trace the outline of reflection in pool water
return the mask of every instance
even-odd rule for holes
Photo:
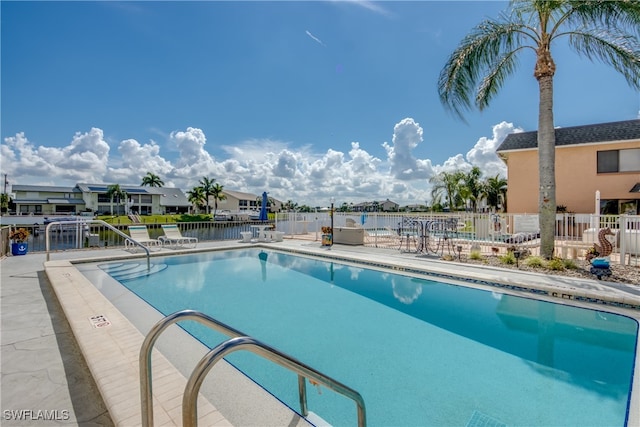
[[[250,249],[161,258],[170,267],[154,274],[121,282],[166,315],[185,308],[200,310],[289,354],[361,392],[367,405],[369,425],[466,425],[480,416],[509,425],[625,425],[638,330],[637,322],[623,316],[449,284],[426,277],[415,277],[266,250]],[[296,377],[250,355],[238,354],[228,359],[293,408],[298,407]],[[334,425],[353,425],[355,418],[352,403],[330,393],[309,396],[309,407]],[[223,338],[196,324],[184,328],[210,347],[218,344]]]

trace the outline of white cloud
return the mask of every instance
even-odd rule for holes
[[[388,16],[392,14],[388,10],[381,6],[381,2],[374,1],[368,0],[333,0],[331,1],[343,3],[354,4],[371,11],[381,15]]]
[[[523,129],[517,128],[511,123],[502,122],[493,126],[491,138],[481,137],[470,151],[467,152],[466,159],[472,165],[479,166],[485,176],[494,176],[498,174],[502,176],[506,176],[506,166],[502,160],[500,160],[496,153],[496,150],[504,140],[509,133],[523,132]]]
[[[495,154],[495,150],[509,132],[521,131],[509,123],[503,122],[493,126],[491,137],[481,137],[465,155],[461,153],[452,156],[440,165],[432,165],[431,160],[418,158],[415,153],[420,144],[425,144],[423,128],[411,118],[404,118],[393,127],[392,144],[383,143],[387,156],[381,160],[368,152],[357,142],[352,142],[347,153],[332,148],[322,152],[314,151],[311,146],[297,147],[292,143],[268,139],[251,139],[232,145],[221,146],[226,158],[217,160],[207,150],[207,141],[203,130],[192,127],[171,132],[161,144],[152,141],[143,144],[133,139],[122,140],[117,145],[116,156],[111,156],[111,150],[101,129],[93,128],[88,132],[75,134],[69,143],[62,147],[36,146],[22,133],[6,138],[0,148],[2,169],[12,183],[70,186],[80,182],[97,183],[119,183],[125,185],[138,185],[147,172],[158,174],[167,186],[173,186],[188,190],[194,187],[203,176],[213,178],[227,189],[258,194],[265,190],[277,199],[315,206],[324,206],[332,196],[341,203],[391,199],[401,204],[425,204],[430,198],[429,177],[443,170],[468,170],[474,165],[479,166],[486,176],[505,173],[505,167]],[[167,152],[163,153],[161,147],[167,145]],[[176,154],[170,161],[166,156]]]
[[[27,140],[23,132],[19,133],[14,137],[6,137],[2,149],[2,167],[4,172],[15,177],[11,182],[18,183],[23,183],[17,178],[24,174],[28,175],[30,181],[41,184],[54,185],[60,181],[73,180],[77,182],[101,181],[107,169],[109,146],[103,137],[103,131],[93,127],[89,132],[83,134],[78,132],[74,136],[70,144],[63,148],[39,146],[37,147]]]
[[[200,179],[205,176],[210,177],[219,177],[224,169],[221,164],[215,162],[214,158],[205,150],[206,138],[203,131],[197,128],[188,127],[186,131],[175,131],[170,134],[169,138],[171,143],[175,145],[179,153],[178,157],[171,172],[171,176],[181,182],[187,182],[189,187],[195,186]]]
[[[411,118],[406,118],[394,126],[394,132],[391,146],[386,142],[382,144],[387,153],[391,166],[391,173],[395,178],[403,180],[428,179],[433,173],[430,160],[422,160],[415,158],[412,152],[423,140],[423,129]]]
[[[326,47],[326,46],[320,39],[313,35],[310,31],[306,30],[305,33],[312,39],[321,45]]]

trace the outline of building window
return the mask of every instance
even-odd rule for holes
[[[621,150],[617,150],[597,151],[597,173],[607,173],[630,172],[640,172],[640,149],[625,149]]]
[[[619,163],[619,168],[620,172],[640,172],[640,149],[626,149],[624,150],[620,150]]]
[[[31,214],[35,213],[36,214],[41,214],[42,212],[42,205],[19,205],[19,212],[22,214]]]

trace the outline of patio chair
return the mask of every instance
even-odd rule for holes
[[[150,238],[146,225],[130,225],[128,227],[130,238],[125,240],[125,248],[127,249],[131,248],[132,249],[137,245],[133,242],[136,242],[146,246],[161,246],[162,242],[159,240]]]
[[[164,235],[159,237],[159,239],[163,245],[172,245],[176,247],[178,246],[193,245],[192,247],[195,248],[198,242],[198,239],[194,237],[186,237],[181,234],[180,230],[177,225],[173,224],[168,224],[164,225],[161,225]]]
[[[388,232],[387,236],[391,239],[392,245],[402,252],[414,252],[418,250],[418,236],[412,231],[405,231],[400,229],[394,230],[387,226],[385,228]]]

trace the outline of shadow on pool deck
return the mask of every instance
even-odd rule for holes
[[[36,423],[43,426],[54,425],[113,426],[112,421],[55,295],[40,264],[39,271],[34,259],[2,260],[1,308],[2,312],[2,401],[2,425],[27,426]]]

